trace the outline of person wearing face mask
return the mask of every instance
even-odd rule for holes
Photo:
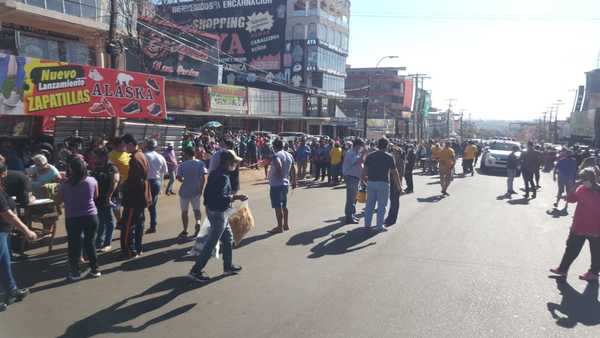
[[[588,281],[597,281],[600,270],[600,207],[600,187],[598,184],[598,178],[594,170],[590,168],[586,168],[580,172],[579,176],[581,181],[579,186],[570,188],[567,198],[568,202],[577,204],[570,233],[567,240],[565,252],[558,268],[550,269],[551,272],[562,277],[566,276],[571,265],[578,255],[583,247],[586,239],[589,243],[591,254],[591,267],[587,272],[578,278]]]
[[[233,237],[232,232],[225,215],[225,211],[230,208],[232,202],[238,200],[243,201],[247,200],[247,195],[234,195],[232,190],[231,183],[228,173],[234,171],[242,160],[231,150],[227,150],[222,153],[220,157],[220,164],[217,169],[213,171],[209,174],[203,196],[206,209],[207,216],[211,226],[208,239],[190,272],[188,277],[194,281],[199,282],[208,282],[210,279],[203,270],[205,267],[218,241],[221,241],[221,251],[223,255],[223,266],[225,275],[237,274],[243,268],[233,264],[232,255]]]
[[[0,301],[0,312],[6,310],[7,306],[17,301],[23,300],[29,293],[29,289],[19,289],[12,274],[11,262],[9,244],[9,240],[10,234],[13,228],[24,234],[28,240],[32,241],[37,238],[36,234],[32,231],[24,224],[20,220],[15,212],[16,205],[10,196],[7,195],[4,189],[5,180],[7,176],[7,167],[4,163],[0,163],[0,287],[3,289],[5,297],[4,301]]]

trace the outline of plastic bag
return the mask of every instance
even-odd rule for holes
[[[359,186],[359,190],[357,193],[356,197],[356,201],[359,203],[366,203],[367,197],[366,185],[361,183]]]
[[[205,245],[208,240],[209,234],[210,236],[211,226],[208,217],[206,217],[200,228],[200,230],[195,240],[194,246],[186,254],[193,257],[199,256]],[[219,253],[220,247],[220,241],[218,241],[212,253],[212,257],[219,259],[220,257]]]
[[[254,218],[249,207],[248,201],[244,201],[233,209],[233,213],[229,216],[228,221],[232,231],[235,245],[239,245],[244,236],[249,232],[255,227],[255,223]]]

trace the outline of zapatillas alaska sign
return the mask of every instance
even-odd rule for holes
[[[221,59],[228,65],[229,70],[247,72],[257,69],[268,71],[278,71],[282,69],[282,55],[285,45],[286,0],[216,0],[214,1],[197,1],[193,2],[167,5],[160,7],[161,12],[170,17],[172,21],[185,26],[190,26],[198,30],[216,34],[219,38],[221,50],[228,55],[220,55]]]
[[[121,117],[141,119],[166,119],[166,110],[164,92],[164,78],[160,76],[129,72],[84,65],[78,65],[32,58],[23,58],[22,62],[17,62],[13,93],[18,96],[18,103],[14,105],[10,111],[4,111],[4,114],[15,115],[64,116],[99,117]],[[0,58],[22,58],[9,55],[0,54]]]

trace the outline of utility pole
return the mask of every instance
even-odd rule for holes
[[[446,119],[447,127],[446,125],[447,133],[447,137],[449,140],[450,136],[451,132],[450,133],[451,128],[449,127],[451,126],[450,124],[452,105],[458,99],[452,98],[451,98],[447,100],[449,104],[448,103],[448,107]]]
[[[117,40],[117,27],[118,11],[118,5],[117,1],[123,1],[121,0],[110,0],[110,18],[109,23],[108,42],[106,48],[110,58],[110,68],[114,69],[118,69],[118,54],[120,54],[120,44]],[[113,137],[118,136],[119,131],[119,118],[120,117],[116,116],[112,118],[113,124]]]

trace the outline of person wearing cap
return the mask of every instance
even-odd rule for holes
[[[221,147],[211,158],[208,168],[208,173],[209,173],[217,169],[220,163],[220,157],[222,153],[230,150],[235,152],[235,146],[234,142],[230,139],[226,139],[221,142]],[[235,195],[240,189],[239,176],[239,164],[235,171],[227,172],[230,178],[230,182]]]
[[[571,188],[575,183],[576,178],[577,174],[577,162],[572,153],[572,152],[563,149],[560,153],[559,158],[554,169],[553,174],[553,180],[557,182],[558,188],[556,199],[556,201],[553,206],[557,209],[564,192],[572,190]],[[568,201],[566,201],[563,211],[566,212],[568,207]]]
[[[178,238],[186,238],[188,235],[189,217],[188,213],[190,204],[192,207],[195,218],[195,237],[198,233],[200,229],[201,215],[201,198],[206,180],[207,169],[203,161],[195,158],[195,153],[194,148],[184,148],[184,161],[179,166],[177,170],[177,179],[182,183],[179,190],[181,216],[183,229]]]
[[[164,157],[156,151],[159,143],[154,139],[150,139],[146,141],[145,153],[144,154],[148,162],[148,181],[152,198],[151,203],[148,209],[150,217],[150,227],[146,232],[147,234],[156,233],[157,221],[157,212],[156,208],[163,180],[168,170],[166,161]]]
[[[209,174],[205,189],[203,195],[208,219],[210,223],[211,227],[208,238],[188,276],[192,280],[198,282],[208,282],[211,278],[203,271],[218,241],[222,242],[220,248],[223,256],[223,269],[225,275],[237,274],[243,268],[233,264],[232,250],[233,246],[233,235],[227,219],[225,215],[225,211],[230,208],[232,202],[238,200],[242,201],[247,200],[247,196],[233,193],[228,172],[235,171],[242,159],[237,156],[232,150],[227,150],[221,154],[219,161],[219,166]]]
[[[34,195],[42,197],[43,195],[43,191],[42,189],[45,184],[53,183],[57,183],[60,177],[60,174],[57,168],[52,165],[48,163],[47,157],[41,154],[34,155],[32,158],[34,165],[27,169],[29,175],[33,178],[31,184]]]
[[[165,192],[166,195],[174,195],[173,186],[177,172],[178,162],[173,143],[168,141],[165,151],[163,152],[163,156],[166,160],[168,171],[168,176],[169,180],[166,187]]]
[[[144,210],[151,205],[152,200],[149,185],[147,180],[149,167],[148,162],[144,154],[138,147],[138,143],[132,135],[126,134],[120,139],[126,146],[127,151],[132,155],[129,164],[128,178],[123,182],[122,188],[123,198],[122,202],[124,210],[121,220],[121,248],[123,255],[130,258],[140,256],[143,251],[142,243],[145,217],[144,219]]]
[[[367,153],[364,143],[359,137],[354,142],[352,147],[345,153],[342,170],[346,187],[345,219],[345,224],[358,224],[358,219],[356,215],[356,200],[362,173],[364,160],[365,160]]]
[[[597,282],[600,271],[600,207],[600,187],[595,171],[591,168],[586,168],[579,173],[580,182],[570,187],[567,196],[567,201],[571,203],[577,203],[570,232],[567,241],[565,250],[560,265],[550,271],[560,277],[566,277],[570,267],[581,251],[586,241],[588,240],[591,254],[591,266],[587,272],[579,276],[580,279],[591,282]]]

